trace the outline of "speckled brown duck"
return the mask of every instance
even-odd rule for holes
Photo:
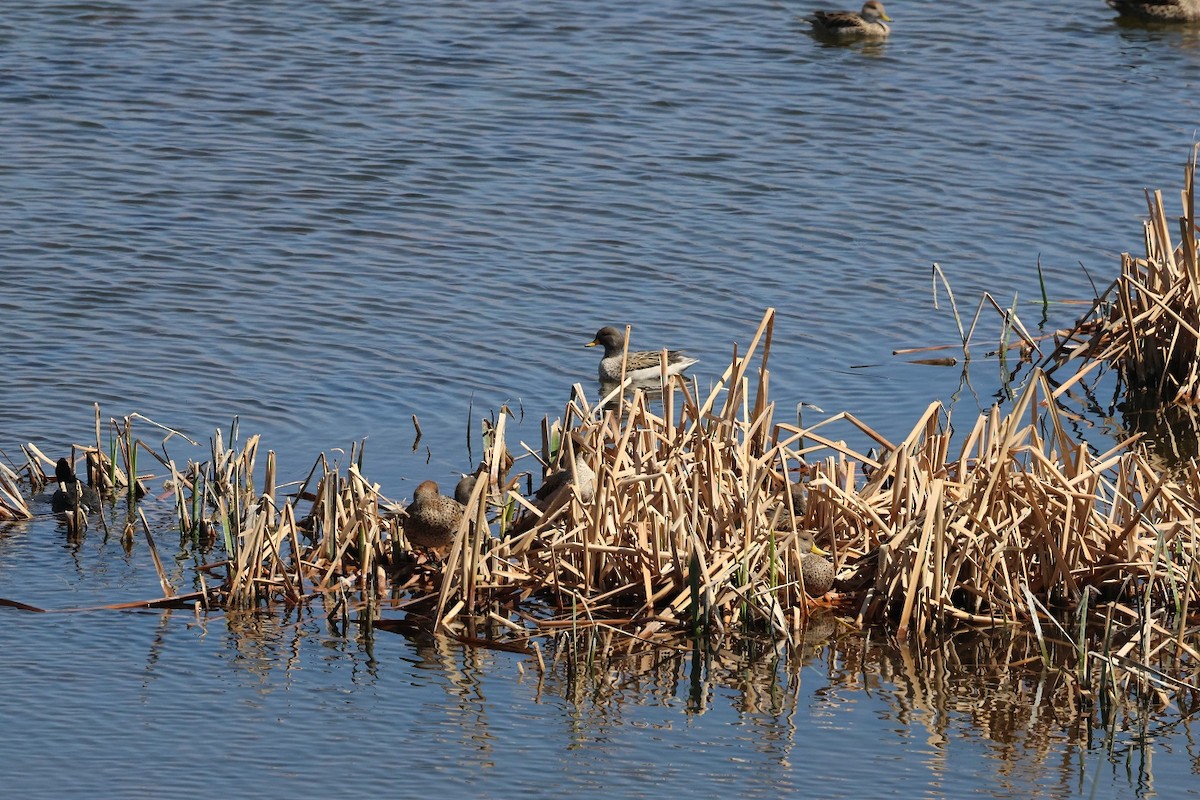
[[[1179,23],[1200,21],[1200,0],[1106,0],[1107,4],[1122,16],[1147,22]]]
[[[821,597],[830,591],[836,576],[835,570],[831,561],[824,556],[824,552],[816,546],[813,532],[805,530],[797,532],[797,546],[802,554],[801,559],[801,571],[805,592],[812,597]]]
[[[877,0],[869,0],[863,6],[861,12],[843,11],[815,11],[809,21],[816,33],[840,39],[869,38],[881,38],[889,36],[891,19],[887,14],[882,3]]]
[[[832,562],[826,557],[827,553],[815,545],[815,535],[812,530],[798,529],[796,533],[796,546],[801,554],[801,571],[806,592],[813,597],[819,597],[830,591],[836,575]],[[792,497],[793,508],[797,522],[804,516],[807,503],[806,490],[802,484],[792,484],[787,488]],[[778,531],[791,531],[792,527],[785,501],[777,506],[773,514],[774,529]]]
[[[596,475],[590,465],[587,453],[589,449],[585,441],[580,437],[572,435],[574,456],[572,465],[558,468],[547,475],[542,485],[536,490],[535,495],[540,507],[545,508],[563,487],[574,484],[576,495],[582,503],[590,503],[594,496],[596,483]]]
[[[792,507],[795,517],[798,519],[804,516],[807,510],[807,487],[802,483],[792,483],[787,486],[787,491],[791,498]],[[781,512],[786,522],[787,516],[786,499],[781,499]]]
[[[406,515],[403,526],[405,534],[412,545],[437,550],[445,550],[452,544],[464,513],[464,506],[454,499],[440,494],[438,485],[435,481],[426,480],[415,489],[413,502],[405,509]]]

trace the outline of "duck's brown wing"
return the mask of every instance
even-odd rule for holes
[[[849,32],[861,29],[863,25],[862,16],[854,12],[843,11],[835,12],[816,11],[813,15],[812,22],[814,26],[830,32]]]

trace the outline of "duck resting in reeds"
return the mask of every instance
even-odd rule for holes
[[[809,530],[797,531],[797,546],[801,554],[801,571],[805,592],[810,596],[816,598],[825,595],[832,587],[835,577],[835,570],[831,561],[825,557],[826,552],[815,545],[814,533]]]
[[[465,510],[463,505],[454,499],[440,494],[438,484],[431,479],[420,484],[415,491],[413,501],[405,510],[406,516],[402,527],[411,545],[441,551],[448,549],[454,540]]]
[[[58,487],[51,496],[51,507],[54,512],[66,512],[81,508],[88,514],[100,510],[100,495],[93,486],[80,482],[67,458],[59,458],[56,464],[55,475]]]
[[[565,487],[574,485],[576,495],[581,503],[590,503],[595,495],[596,477],[585,452],[587,445],[577,437],[573,437],[574,451],[573,462],[550,472],[546,477],[542,485],[535,491],[536,505],[544,510]],[[560,463],[566,460],[564,452],[560,459]]]
[[[796,534],[796,546],[800,555],[801,572],[805,590],[811,597],[821,597],[829,591],[835,579],[835,571],[832,563],[825,557],[827,553],[816,545],[814,531],[806,529],[797,529]],[[791,484],[787,490],[790,495],[794,514],[797,521],[805,514],[807,504],[806,491],[802,484]],[[785,500],[776,507],[774,518],[774,528],[778,531],[791,531],[792,526]]]
[[[840,39],[861,38],[880,38],[889,36],[891,19],[887,14],[882,3],[877,0],[868,0],[863,6],[861,12],[843,11],[816,11],[809,20],[813,28],[817,33]]]
[[[1172,23],[1200,21],[1200,0],[1106,0],[1107,4],[1122,16],[1148,22],[1167,22]]]
[[[474,490],[477,481],[479,477],[477,473],[471,473],[467,474],[463,474],[461,479],[456,485],[455,490],[454,499],[465,506],[469,501]]]
[[[794,514],[797,518],[801,518],[806,514],[807,508],[807,491],[806,486],[802,483],[790,483],[785,491],[790,496],[790,500]],[[787,517],[787,511],[786,504],[789,499],[781,497],[780,508],[785,520]]]
[[[592,341],[584,345],[585,347],[604,346],[604,354],[599,365],[599,377],[601,382],[619,382],[622,377],[622,365],[624,361],[624,377],[636,383],[651,380],[659,377],[661,373],[661,353],[657,351],[633,351],[625,353],[626,342],[624,334],[615,327],[607,326],[599,330]],[[666,360],[666,376],[678,374],[699,361],[676,350],[668,350]]]

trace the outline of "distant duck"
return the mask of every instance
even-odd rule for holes
[[[838,38],[880,38],[889,36],[890,27],[887,23],[892,21],[879,0],[868,0],[863,6],[861,12],[841,11],[834,12],[816,11],[810,19],[813,29],[818,33]]]
[[[592,341],[583,346],[590,347],[599,345],[604,347],[604,353],[599,366],[599,376],[601,383],[621,381],[623,355],[625,364],[624,376],[636,383],[658,378],[661,373],[661,353],[656,351],[640,351],[625,353],[625,335],[615,327],[607,326],[599,330]],[[689,357],[679,351],[672,350],[667,352],[667,363],[666,372],[668,376],[678,374],[697,362],[697,359]]]
[[[1191,22],[1200,21],[1200,0],[1106,0],[1107,4],[1123,16],[1150,22]]]
[[[404,533],[412,545],[431,549],[444,550],[450,547],[454,540],[465,510],[463,504],[452,498],[440,494],[438,485],[435,481],[426,480],[415,489],[413,502],[405,509],[407,517],[403,524]]]
[[[95,488],[79,481],[69,461],[65,458],[59,458],[56,464],[55,476],[59,486],[51,496],[51,507],[54,512],[63,512],[72,511],[78,507],[82,507],[85,512],[91,513],[100,510],[100,497]]]

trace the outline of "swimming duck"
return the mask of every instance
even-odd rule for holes
[[[818,33],[839,38],[865,37],[880,38],[888,36],[891,28],[887,23],[891,21],[880,0],[868,0],[863,6],[861,12],[841,11],[834,12],[816,11],[810,19],[813,29]]]
[[[1150,22],[1189,22],[1200,21],[1200,0],[1106,0],[1107,4],[1123,16]]]
[[[654,351],[640,351],[624,353],[625,345],[625,335],[615,327],[607,326],[599,330],[592,341],[583,346],[590,347],[599,345],[604,347],[604,353],[599,366],[599,377],[601,382],[616,382],[621,380],[622,372],[622,360],[624,355],[625,367],[624,376],[635,382],[644,381],[658,378],[661,370],[661,353]],[[667,351],[667,363],[666,372],[668,376],[678,374],[697,362],[697,359],[689,357],[679,351]]]
[[[100,510],[100,497],[95,488],[79,481],[69,461],[65,458],[59,458],[56,464],[55,474],[58,485],[51,498],[51,507],[54,512],[64,512],[71,511],[78,507],[82,507],[88,513]]]
[[[415,546],[441,550],[449,547],[453,542],[465,509],[461,503],[452,498],[440,494],[438,484],[432,480],[426,480],[415,489],[413,502],[405,509],[407,516],[403,525],[404,531],[411,544]]]

